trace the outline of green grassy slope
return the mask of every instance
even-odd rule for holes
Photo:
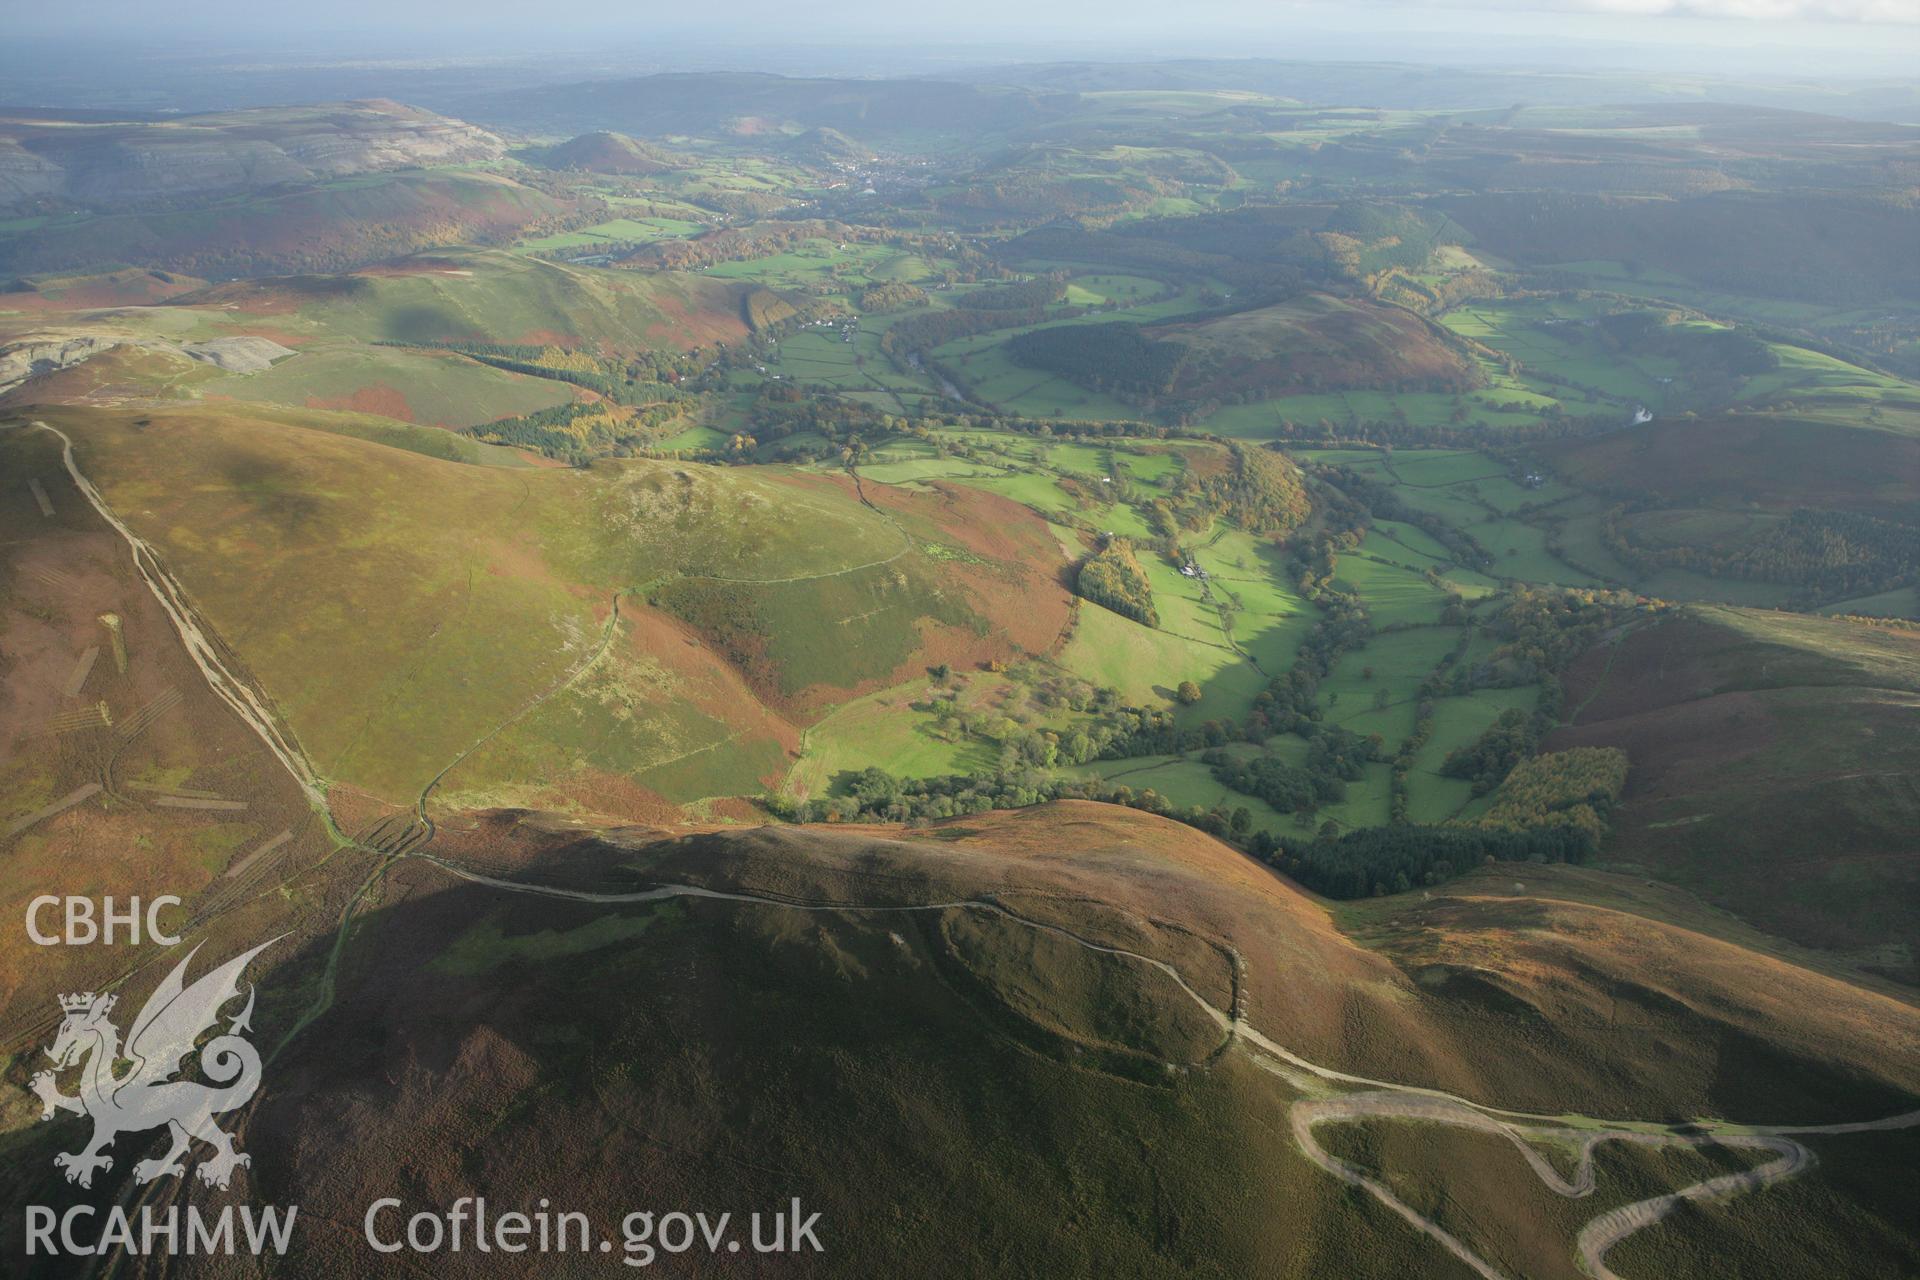
[[[1567,705],[1578,710],[1548,745],[1617,745],[1627,749],[1633,768],[1606,859],[1668,877],[1774,933],[1825,950],[1860,968],[1913,981],[1914,891],[1920,861],[1911,836],[1919,816],[1920,639],[1914,633],[1784,614],[1715,608],[1694,610],[1678,620],[1634,633],[1583,658],[1567,678]]]
[[[145,415],[49,410],[45,416],[74,434],[82,466],[167,558],[224,638],[242,652],[326,777],[400,804],[411,800],[445,767],[505,725],[515,732],[464,764],[448,785],[476,792],[600,772],[631,778],[705,744],[718,754],[704,780],[675,778],[667,789],[681,796],[754,792],[791,733],[759,700],[818,711],[932,652],[1011,656],[1010,643],[1044,645],[1065,615],[1064,592],[998,543],[947,573],[923,546],[957,536],[937,501],[891,513],[862,505],[847,487],[812,479],[663,463],[604,464],[590,471],[465,465],[429,455],[446,434],[389,423],[367,440],[284,410],[270,416],[205,405]],[[1012,507],[1001,514],[1002,538],[1050,536]],[[685,606],[690,594],[749,600],[724,617]],[[843,614],[817,609],[821,588],[850,591]],[[558,687],[571,700],[521,724]],[[817,623],[813,639],[778,622],[784,615]],[[751,637],[778,635],[772,650],[756,652]],[[594,740],[646,732],[602,751]],[[376,441],[421,442],[419,453]],[[655,598],[688,623],[648,607]],[[1019,621],[991,623],[1008,609]]]
[[[746,333],[739,305],[743,287],[697,276],[619,272],[547,262],[500,251],[449,248],[350,275],[272,279],[221,286],[181,300],[184,306],[227,308],[242,323],[250,320],[292,333],[415,343],[466,341],[601,347],[616,351],[692,347],[718,339],[736,340]]]
[[[201,207],[174,211],[110,213],[57,221],[0,237],[0,269],[22,273],[90,269],[132,263],[213,276],[288,271],[335,271],[433,246],[504,240],[528,225],[560,214],[561,206],[545,193],[494,173],[430,170],[343,178],[286,192],[267,190],[246,193]]]

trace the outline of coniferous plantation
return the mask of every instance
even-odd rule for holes
[[[1012,5],[536,11],[341,0],[324,18],[212,0],[186,11],[106,1],[10,13],[0,70],[0,1274],[44,1280],[592,1276],[1762,1280],[1907,1280],[1920,1273],[1912,1178],[1920,1139],[1920,23],[1875,0],[1669,6],[1393,0],[1039,10]]]

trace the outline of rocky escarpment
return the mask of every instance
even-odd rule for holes
[[[135,347],[199,361],[232,374],[254,374],[268,369],[277,360],[296,354],[292,349],[262,337],[246,335],[217,338],[196,343],[176,344],[153,339],[110,335],[43,334],[0,346],[0,395],[34,378],[56,373],[118,347]]]
[[[58,197],[64,189],[66,175],[59,165],[25,148],[12,138],[0,136],[0,207],[15,207],[38,199]]]
[[[223,193],[305,183],[395,169],[488,162],[505,154],[501,139],[475,126],[393,102],[373,100],[324,106],[248,111],[133,122],[68,121],[40,115],[0,116],[0,209],[61,202],[96,208],[130,208]]]
[[[4,391],[28,378],[54,372],[79,363],[100,352],[120,344],[121,339],[95,336],[51,336],[0,346],[0,391]]]

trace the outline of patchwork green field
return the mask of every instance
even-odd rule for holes
[[[841,242],[814,238],[781,253],[740,261],[717,264],[707,269],[707,274],[727,280],[748,280],[773,288],[799,290],[821,287],[839,295],[875,284],[931,282],[954,265],[949,261],[873,242]]]
[[[682,218],[650,217],[613,219],[568,232],[522,239],[514,247],[526,252],[543,253],[559,250],[580,250],[585,256],[616,247],[665,239],[686,238],[700,233],[703,223]]]

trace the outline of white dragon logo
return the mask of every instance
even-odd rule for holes
[[[48,1054],[56,1066],[35,1075],[29,1083],[44,1105],[43,1122],[61,1111],[89,1115],[95,1123],[92,1138],[80,1152],[56,1154],[54,1161],[70,1181],[89,1188],[95,1172],[113,1166],[108,1151],[118,1134],[168,1127],[172,1144],[162,1157],[138,1161],[133,1172],[137,1183],[186,1172],[181,1158],[194,1138],[211,1145],[216,1153],[198,1165],[197,1174],[209,1186],[227,1189],[234,1169],[250,1164],[250,1157],[235,1150],[232,1137],[214,1124],[213,1116],[244,1106],[259,1088],[262,1064],[255,1048],[238,1033],[249,1030],[255,992],[249,987],[245,1008],[230,1021],[227,1032],[208,1041],[199,1051],[199,1068],[214,1084],[172,1080],[201,1034],[218,1024],[221,1008],[238,995],[238,980],[248,962],[277,938],[236,957],[186,987],[182,978],[198,947],[180,962],[145,1002],[122,1047],[119,1030],[108,1017],[117,997],[88,992],[59,999],[65,1016]],[[54,1075],[84,1060],[78,1096],[60,1094]],[[129,1063],[123,1075],[113,1074],[122,1061]]]

